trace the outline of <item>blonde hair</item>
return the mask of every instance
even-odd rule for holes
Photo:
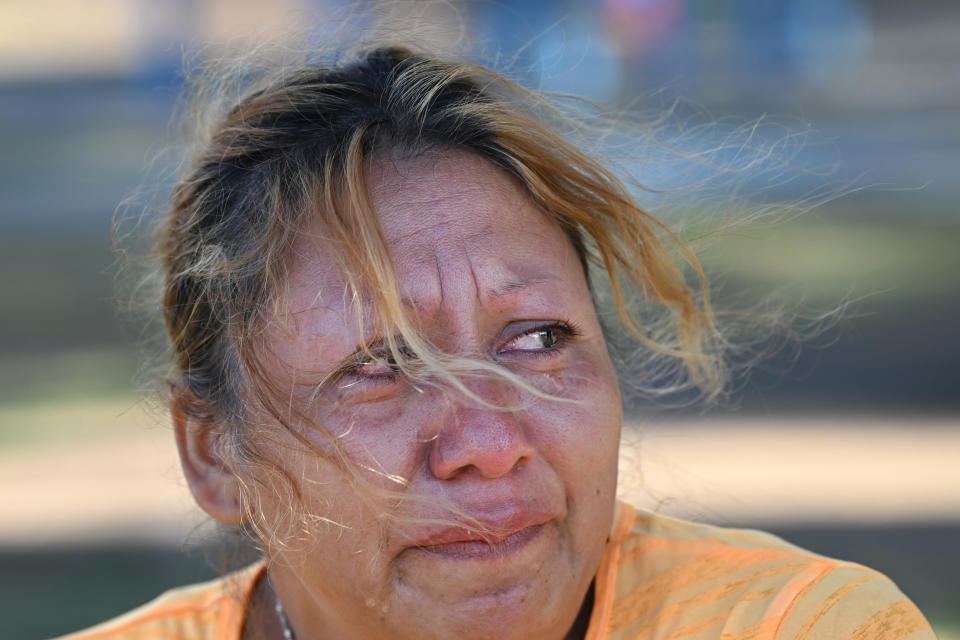
[[[546,97],[482,66],[444,59],[398,47],[375,47],[331,66],[306,62],[294,68],[288,66],[251,83],[195,140],[195,154],[173,192],[157,245],[163,262],[163,314],[172,350],[173,382],[186,409],[194,416],[222,428],[232,458],[263,465],[253,445],[245,410],[252,396],[296,436],[303,439],[276,404],[291,391],[277,388],[263,370],[260,331],[275,314],[286,282],[290,246],[308,226],[320,221],[324,245],[342,269],[360,321],[361,301],[375,312],[378,330],[403,372],[449,384],[469,394],[460,379],[474,372],[505,377],[522,387],[525,382],[492,363],[468,361],[437,351],[420,335],[404,311],[390,253],[365,185],[365,168],[378,154],[397,153],[410,156],[455,148],[473,152],[516,177],[546,216],[563,229],[578,254],[598,303],[607,297],[616,313],[604,318],[608,329],[638,341],[652,357],[644,359],[651,379],[663,380],[663,391],[694,385],[709,399],[721,395],[726,378],[720,334],[714,325],[702,270],[695,256],[676,235],[638,206],[623,183],[601,161],[580,149],[561,133],[572,121]],[[217,85],[199,84],[198,100],[217,103]],[[618,319],[619,328],[611,328],[610,316]]]

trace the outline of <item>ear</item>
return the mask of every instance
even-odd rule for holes
[[[187,409],[191,401],[183,395],[188,392],[175,385],[170,397],[170,410],[183,473],[198,505],[212,517],[226,524],[239,524],[244,518],[240,487],[237,477],[227,465],[217,450],[218,426],[212,422],[195,418]]]

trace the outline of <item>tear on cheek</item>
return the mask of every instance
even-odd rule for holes
[[[596,393],[598,386],[604,384],[603,380],[596,375],[588,368],[577,369],[573,368],[567,368],[559,371],[547,372],[540,375],[535,383],[538,389],[548,394],[569,400],[586,399]]]

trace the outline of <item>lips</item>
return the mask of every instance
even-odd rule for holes
[[[539,535],[547,522],[554,517],[550,514],[535,510],[509,511],[499,517],[475,516],[475,522],[418,529],[408,547],[412,550],[448,558],[475,559],[501,557],[520,550]]]

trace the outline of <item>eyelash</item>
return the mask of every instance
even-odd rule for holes
[[[395,383],[402,373],[389,353],[379,354],[374,352],[375,360],[358,361],[346,364],[338,377],[341,381],[340,388],[346,388],[359,384],[379,385]],[[546,358],[554,357],[567,346],[571,340],[582,334],[575,324],[569,321],[554,321],[539,325],[535,325],[524,331],[513,336],[504,342],[504,347],[514,341],[525,336],[552,331],[558,334],[554,343],[541,349],[515,349],[506,351],[507,354],[521,354],[525,357]],[[389,368],[389,373],[370,375],[361,375],[361,370],[365,367],[381,361]],[[408,353],[404,355],[413,358],[414,354]]]
[[[347,388],[359,384],[387,384],[395,382],[401,373],[392,355],[388,353],[380,354],[374,352],[375,360],[360,360],[346,364],[338,377],[342,381],[349,380],[340,384],[340,388]],[[372,375],[362,375],[361,370],[365,367],[382,361],[390,372]],[[405,356],[412,357],[412,353]]]
[[[510,338],[504,345],[508,345],[522,337],[550,331],[554,331],[558,334],[554,343],[541,349],[517,349],[509,351],[539,358],[552,357],[564,348],[569,341],[581,335],[581,331],[570,321],[555,321],[543,325],[535,326]]]

